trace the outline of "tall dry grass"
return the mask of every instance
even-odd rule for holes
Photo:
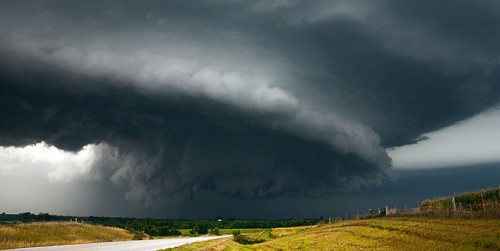
[[[100,242],[131,240],[133,238],[133,234],[127,231],[121,229],[109,227],[95,226],[86,224],[74,223],[49,222],[45,223],[18,224],[8,225],[0,225],[0,249],[5,249],[42,246],[76,244]]]
[[[456,207],[456,212],[461,213],[483,212],[488,213],[496,213],[500,212],[500,187],[499,187],[475,191],[462,193],[451,196],[439,198],[431,200],[427,199],[422,202],[420,208],[422,212],[433,212],[437,213],[442,212],[452,212]],[[455,208],[453,205],[453,197],[455,201]]]

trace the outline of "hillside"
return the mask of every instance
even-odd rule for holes
[[[450,218],[397,217],[386,217],[373,219],[344,221],[325,225],[303,228],[271,229],[272,238],[260,244],[242,245],[235,242],[231,239],[219,240],[193,244],[169,250],[273,250],[496,250],[500,249],[500,219],[472,219]]]
[[[0,249],[5,249],[40,246],[59,245],[74,244],[130,240],[133,238],[133,234],[117,228],[97,226],[75,223],[60,223],[52,222],[50,223],[38,223],[26,224],[4,225],[0,225]]]

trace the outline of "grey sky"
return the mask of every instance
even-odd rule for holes
[[[75,188],[73,195],[99,193],[94,187],[98,184],[104,194],[118,194],[126,203],[115,214],[140,214],[138,210],[179,209],[203,201],[202,196],[221,198],[222,203],[243,203],[256,200],[277,201],[292,197],[301,200],[324,199],[395,183],[403,186],[398,168],[449,167],[500,162],[495,156],[498,128],[491,124],[499,113],[488,110],[500,103],[500,52],[497,46],[500,41],[500,5],[495,1],[418,1],[299,1],[287,0],[265,1],[109,1],[1,1],[0,8],[0,100],[0,152],[2,177],[27,177],[34,191],[66,186]],[[448,153],[449,146],[456,146],[456,135],[469,135],[458,153],[463,158],[452,158]],[[104,203],[92,210],[113,214],[111,203]],[[413,146],[423,135],[431,138]],[[486,154],[474,154],[483,147],[488,150]],[[470,119],[472,126],[456,123]],[[486,118],[478,122],[475,115]]]

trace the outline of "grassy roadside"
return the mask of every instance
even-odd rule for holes
[[[121,229],[109,227],[96,226],[74,223],[63,223],[51,222],[49,223],[15,224],[16,225],[0,225],[0,249],[7,249],[28,247],[57,245],[76,244],[100,242],[132,240],[134,234]]]
[[[177,248],[167,250],[278,250],[500,250],[500,219],[471,219],[451,218],[389,217],[383,218],[360,220],[353,220],[305,228],[286,228],[272,229],[270,234],[273,238],[261,244],[245,245],[238,244],[231,239],[217,240],[192,244]]]

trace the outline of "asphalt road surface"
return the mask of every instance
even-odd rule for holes
[[[199,237],[172,238],[149,240],[126,241],[114,242],[108,242],[84,244],[67,245],[57,246],[39,247],[15,249],[11,249],[9,250],[24,251],[85,251],[89,250],[104,251],[126,251],[153,251],[161,249],[176,247],[195,242],[211,240],[221,238],[226,238],[231,235],[225,235],[223,236]]]

